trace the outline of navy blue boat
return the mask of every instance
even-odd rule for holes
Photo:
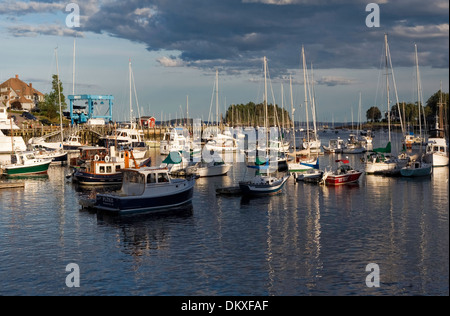
[[[123,170],[123,179],[122,188],[118,193],[102,194],[97,195],[95,203],[93,207],[99,210],[122,214],[142,212],[154,212],[173,208],[187,204],[192,201],[195,178],[185,179],[172,179],[169,175],[167,168],[149,167],[138,169],[129,169]]]

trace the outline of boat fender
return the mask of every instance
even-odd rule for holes
[[[105,156],[105,158],[104,159],[106,163],[110,162],[110,157],[109,156]]]
[[[97,153],[94,157],[94,161],[99,161],[100,158],[98,154]]]

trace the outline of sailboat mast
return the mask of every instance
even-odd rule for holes
[[[129,98],[130,116],[130,127],[131,129],[133,124],[133,120],[132,111],[133,113],[132,106],[132,81],[131,64],[131,59],[129,59]]]
[[[294,117],[295,110],[293,100],[292,83],[292,76],[290,76],[290,91],[291,105],[292,121],[293,135],[293,139],[294,153],[295,153],[297,149],[296,148],[296,143],[295,126],[295,115]]]
[[[59,105],[60,123],[61,142],[61,147],[63,144],[63,131],[62,114],[61,95],[61,89],[59,77],[59,70],[57,48],[56,47],[55,52],[56,63],[57,73],[57,81],[58,91]]]
[[[219,96],[218,75],[218,69],[216,69],[216,117],[217,129],[217,133],[219,133],[219,98],[218,100]]]
[[[281,130],[283,131],[285,127],[285,122],[284,105],[284,91],[283,84],[281,84],[281,92],[282,108],[282,125]]]
[[[308,97],[307,88],[306,69],[306,64],[304,48],[302,45],[302,49],[303,69],[304,84],[305,98],[305,105],[306,117],[307,131],[307,135],[308,149],[310,144],[309,143],[310,139],[309,132],[309,126],[308,107]]]
[[[265,120],[266,138],[266,149],[267,149],[269,145],[268,142],[268,113],[267,94],[267,60],[265,56],[264,57],[264,85],[265,89],[264,94],[264,98],[265,116]]]
[[[389,97],[390,99],[389,90],[389,81],[388,62],[388,47],[387,34],[385,34],[385,49],[386,69],[386,81],[387,101],[387,108],[388,120],[389,142],[391,142],[391,138],[390,121],[390,102]]]
[[[421,114],[421,104],[420,91],[421,89],[419,79],[419,74],[418,57],[417,46],[415,43],[415,54],[416,70],[417,88],[418,103],[419,115],[419,133],[421,140],[422,138],[422,133]]]
[[[317,114],[315,98],[314,72],[313,68],[313,64],[311,62],[311,77],[312,95],[312,109],[314,132],[315,141],[317,142],[318,138],[317,137]]]
[[[72,82],[73,80],[72,94],[75,95],[75,67],[76,61],[75,57],[76,51],[76,38],[74,38],[73,53],[73,75]]]

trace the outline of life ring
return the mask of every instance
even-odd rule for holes
[[[104,159],[106,163],[110,162],[110,157],[109,156],[105,156],[105,158]]]
[[[99,161],[100,158],[98,154],[97,153],[94,157],[94,161]]]

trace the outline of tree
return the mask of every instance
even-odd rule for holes
[[[41,111],[41,113],[51,119],[53,119],[59,116],[59,110],[60,112],[59,103],[59,92],[61,93],[61,105],[62,109],[65,109],[67,105],[65,101],[65,97],[63,93],[63,88],[62,83],[59,79],[59,91],[58,89],[58,76],[53,74],[52,79],[52,91],[45,95],[44,101],[39,104],[39,108]]]
[[[439,113],[438,112],[438,105],[440,101],[441,95],[441,89],[434,94],[427,100],[425,109],[426,111],[426,115],[429,116],[434,116]],[[449,93],[442,93],[442,102],[443,102],[446,109],[448,114],[449,104]]]
[[[382,117],[380,110],[376,106],[372,106],[366,113],[366,115],[367,121],[376,122],[378,122]]]
[[[264,119],[265,111],[264,104],[257,104],[250,102],[246,104],[231,105],[228,109],[225,116],[225,122],[233,126],[240,125],[248,125],[246,124],[261,126],[265,125]],[[284,115],[284,120],[285,126],[291,126],[291,119],[289,113],[286,109],[282,109],[277,105],[274,106],[270,104],[268,107],[268,122],[269,126],[281,126],[283,121],[283,113]]]

